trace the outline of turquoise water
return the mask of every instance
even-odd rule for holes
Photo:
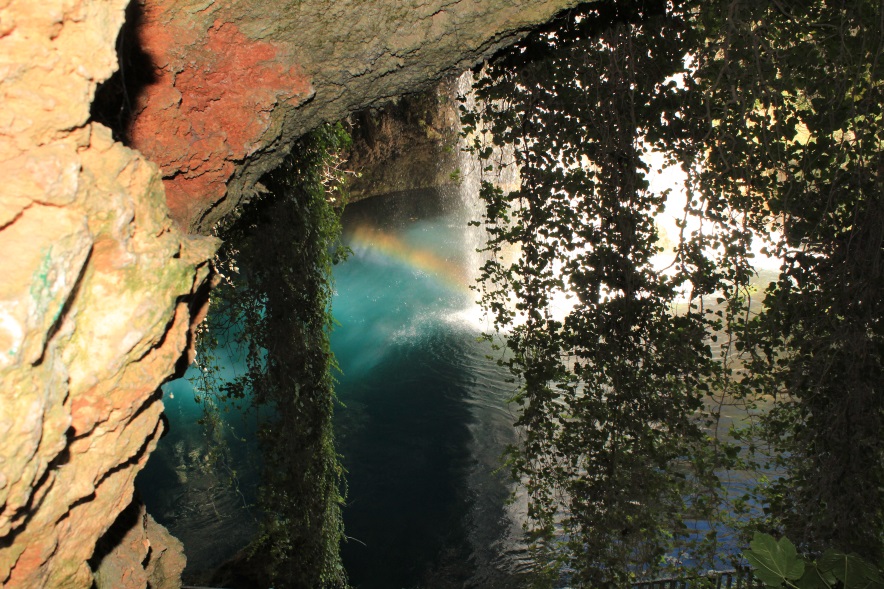
[[[470,288],[477,265],[476,237],[466,226],[471,214],[456,192],[425,191],[376,198],[350,205],[343,218],[344,240],[353,251],[349,258],[335,267],[334,315],[339,323],[330,340],[342,372],[337,376],[336,443],[347,471],[348,488],[344,516],[348,540],[341,551],[352,585],[358,589],[516,588],[525,585],[529,560],[520,534],[526,508],[522,502],[506,503],[512,489],[506,473],[497,473],[505,447],[517,441],[507,400],[514,392],[506,370],[496,364],[500,353],[478,338],[491,327],[483,322]],[[213,468],[206,460],[204,432],[195,422],[202,415],[187,378],[164,386],[166,413],[171,427],[136,483],[149,511],[184,542],[190,577],[217,568],[247,544],[257,530],[258,514],[253,512],[261,460],[254,440],[254,417],[227,412],[224,436],[230,459]],[[244,372],[244,352],[226,341],[218,352],[223,379]],[[748,481],[742,472],[726,483],[733,493],[744,491]],[[707,521],[692,522],[699,532],[709,528]],[[725,552],[737,550],[725,538]],[[194,378],[199,372],[192,366],[187,377]]]
[[[483,329],[470,285],[476,264],[474,240],[466,228],[469,215],[456,193],[429,191],[377,198],[350,205],[343,218],[344,238],[354,253],[335,268],[336,293],[332,310],[338,322],[331,343],[341,369],[336,390],[342,405],[335,410],[337,445],[347,471],[348,490],[344,516],[348,538],[341,552],[353,586],[362,589],[473,587],[513,587],[524,560],[514,508],[504,505],[510,491],[506,475],[495,473],[506,445],[516,441],[506,400],[513,391],[489,344],[477,340]],[[257,515],[248,508],[254,502],[259,464],[252,423],[235,412],[227,413],[230,461],[221,468],[207,468],[202,429],[195,423],[202,413],[187,379],[166,384],[164,401],[171,428],[136,483],[151,513],[185,543],[189,575],[216,568],[245,546],[257,528]],[[244,370],[243,353],[229,344],[219,350],[227,379]],[[235,470],[238,488],[232,487],[226,469]],[[192,366],[187,376],[193,379],[198,370]]]
[[[342,552],[353,586],[363,588],[512,586],[511,574],[519,570],[518,528],[504,506],[509,490],[504,474],[495,474],[505,445],[514,442],[513,419],[505,403],[512,390],[505,369],[498,367],[489,344],[476,341],[483,328],[474,306],[470,269],[476,262],[463,208],[455,193],[425,192],[386,197],[351,205],[344,215],[344,237],[354,251],[349,260],[335,269],[337,293],[333,311],[340,325],[332,335],[332,345],[342,370],[337,391],[343,406],[337,413],[338,445],[348,472],[348,502],[343,515],[349,540]]]
[[[254,436],[256,429],[254,420],[232,409],[224,413],[225,425],[219,434],[229,452],[229,459],[216,464],[207,459],[207,441],[204,428],[196,423],[203,415],[202,406],[195,402],[191,381],[199,377],[199,368],[191,366],[184,377],[163,385],[165,412],[169,427],[144,469],[136,479],[136,488],[151,515],[184,543],[189,573],[206,571],[220,566],[248,543],[257,530],[258,514],[249,507],[255,503],[260,463]],[[217,351],[220,379],[231,380],[245,371],[245,351],[238,349],[234,343],[225,341]]]

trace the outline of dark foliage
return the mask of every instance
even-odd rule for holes
[[[655,272],[651,258],[660,251],[654,220],[666,197],[648,190],[643,138],[649,121],[658,120],[674,106],[669,77],[683,70],[686,36],[683,18],[665,14],[658,4],[601,3],[572,14],[570,25],[536,34],[489,67],[475,87],[483,109],[465,113],[464,122],[476,134],[476,152],[491,157],[490,143],[515,145],[522,189],[506,195],[486,181],[482,193],[488,208],[483,223],[491,238],[482,284],[485,305],[493,312],[499,328],[508,330],[506,342],[512,354],[509,366],[522,384],[514,400],[522,408],[517,424],[524,433],[524,442],[509,454],[513,475],[523,483],[529,499],[529,531],[536,540],[538,564],[553,579],[563,573],[577,586],[622,585],[657,572],[674,539],[685,536],[686,498],[708,475],[702,467],[688,480],[685,463],[705,446],[708,438],[693,415],[702,408],[704,377],[711,367],[711,351],[706,341],[707,318],[696,310],[674,315],[671,310],[694,271],[682,259],[673,275]],[[574,299],[573,309],[557,308],[564,292]],[[507,260],[504,248],[518,246],[519,257]]]
[[[697,53],[697,67],[688,90],[694,100],[686,118],[704,123],[692,131],[692,141],[710,153],[697,185],[707,204],[707,212],[736,232],[750,230],[764,235],[776,230],[769,247],[784,261],[778,282],[768,290],[763,314],[747,324],[743,338],[752,358],[749,392],[778,399],[762,432],[772,442],[789,474],[770,487],[770,514],[804,550],[831,545],[876,559],[884,548],[884,438],[881,433],[884,420],[882,258],[884,243],[884,140],[882,83],[884,79],[884,5],[878,1],[823,2],[722,2],[701,11],[697,26],[707,34],[707,45]]]
[[[260,535],[248,549],[245,566],[265,584],[295,589],[346,588],[346,577],[340,561],[339,549],[342,539],[343,470],[333,443],[334,373],[337,367],[329,345],[332,264],[340,253],[339,212],[332,208],[326,184],[339,182],[331,168],[335,154],[341,151],[349,139],[339,125],[324,127],[302,140],[282,166],[264,179],[270,193],[244,209],[240,217],[221,233],[226,242],[219,263],[232,277],[216,289],[207,334],[200,343],[208,356],[216,332],[236,325],[241,331],[237,336],[248,349],[246,374],[214,391],[204,390],[203,395],[219,394],[228,401],[237,401],[259,421],[258,437],[263,465],[258,506],[263,513]],[[239,267],[241,276],[232,276]]]
[[[726,468],[785,469],[786,475],[738,500],[740,505],[763,504],[766,517],[753,523],[789,533],[805,551],[832,545],[876,559],[882,550],[884,474],[881,263],[884,228],[882,105],[882,2],[724,0],[712,2],[596,2],[583,6],[509,50],[487,66],[475,87],[481,106],[462,117],[481,157],[491,158],[494,145],[514,145],[522,188],[507,195],[486,181],[484,224],[491,238],[481,286],[485,304],[508,335],[524,442],[511,452],[511,467],[529,496],[529,526],[543,555],[539,565],[579,586],[628,583],[632,574],[653,571],[689,516],[715,521],[728,499],[716,477]],[[650,147],[663,151],[687,173],[687,203],[672,266],[665,275],[652,266],[658,238],[653,219],[667,196],[649,192],[643,155]],[[761,313],[750,310],[753,242],[760,240],[784,263],[778,281],[768,290]],[[742,402],[761,422],[734,434],[745,446],[741,449],[708,428],[719,417],[707,393]],[[693,557],[711,557],[717,548],[714,526]],[[556,310],[557,292],[573,295],[572,309]],[[719,334],[725,338],[718,364],[710,345]],[[692,303],[686,312],[672,310],[682,294]]]

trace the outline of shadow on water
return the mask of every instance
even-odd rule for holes
[[[214,461],[208,458],[213,442],[205,438],[206,430],[196,422],[202,417],[202,409],[194,400],[194,392],[189,379],[196,378],[197,368],[191,367],[185,377],[164,385],[164,401],[169,430],[136,480],[136,487],[150,514],[184,544],[187,561],[186,578],[200,577],[222,564],[249,542],[258,529],[257,514],[254,510],[260,461],[255,442],[255,426],[253,422],[232,412],[226,416],[228,427],[223,430],[224,446],[229,452],[224,461]],[[241,359],[227,357],[222,362],[230,373],[241,367]]]
[[[351,398],[352,408],[339,411],[339,442],[349,474],[348,480],[350,501],[344,513],[347,533],[353,539],[344,548],[343,555],[353,584],[360,587],[409,587],[421,580],[426,571],[445,550],[460,551],[467,541],[462,516],[470,507],[466,486],[471,461],[469,425],[473,418],[465,401],[465,387],[449,378],[452,370],[448,360],[428,354],[427,347],[444,347],[454,353],[452,338],[440,334],[421,342],[421,347],[405,344],[392,347],[388,356],[361,383],[342,383],[347,389],[345,404]]]

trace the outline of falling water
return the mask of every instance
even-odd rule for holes
[[[332,307],[340,325],[332,335],[332,345],[342,369],[337,392],[344,406],[337,414],[339,448],[348,471],[349,499],[344,514],[347,533],[352,538],[344,548],[344,560],[354,585],[365,589],[397,587],[514,587],[521,568],[520,529],[505,502],[511,490],[505,474],[497,472],[504,449],[516,440],[507,401],[514,391],[505,368],[498,366],[496,352],[478,338],[488,326],[480,319],[471,285],[476,277],[478,234],[466,224],[475,214],[463,201],[473,184],[469,170],[463,168],[458,190],[428,191],[388,196],[353,204],[344,215],[344,237],[354,251],[350,259],[335,270],[337,293]]]

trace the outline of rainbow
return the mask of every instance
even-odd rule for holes
[[[449,288],[468,293],[471,280],[465,268],[439,256],[434,252],[424,249],[415,248],[396,236],[372,227],[360,225],[348,233],[351,247],[355,249],[363,249],[382,254],[387,258],[430,275]]]

